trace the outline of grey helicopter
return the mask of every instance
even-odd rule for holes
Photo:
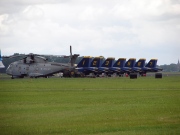
[[[35,78],[42,77],[48,78],[49,76],[53,76],[53,74],[61,72],[65,75],[67,76],[71,76],[72,73],[75,72],[75,66],[74,64],[79,54],[76,54],[72,55],[72,49],[70,45],[70,56],[54,55],[43,55],[35,54],[31,53],[26,55],[23,55],[25,57],[20,60],[14,62],[9,65],[6,71],[6,72],[9,76],[10,74],[12,79],[17,78],[23,78],[27,76],[31,78]],[[52,56],[63,57],[65,58],[70,57],[70,59],[69,63],[68,63],[48,62],[48,59],[44,56]],[[11,58],[18,57],[22,57],[22,55],[17,56],[4,56],[4,58]]]

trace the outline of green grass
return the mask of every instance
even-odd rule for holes
[[[124,78],[61,78],[63,79],[53,78],[46,79],[42,78],[36,79],[0,79],[0,134],[46,134],[94,134],[99,135],[103,134],[108,135],[114,135],[125,134],[135,135],[144,134],[149,135],[180,134],[180,79],[179,75],[174,77],[163,77],[163,79],[156,79],[153,77],[149,77],[134,79]]]

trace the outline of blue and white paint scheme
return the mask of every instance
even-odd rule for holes
[[[2,62],[1,51],[0,49],[0,68],[5,68],[5,67]]]

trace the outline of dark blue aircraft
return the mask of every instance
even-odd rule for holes
[[[125,73],[130,74],[132,72],[132,68],[135,66],[136,60],[135,58],[130,58],[125,64],[125,66],[121,68],[120,75],[123,75]]]
[[[134,67],[131,68],[131,73],[139,73],[143,70],[141,69],[144,68],[146,59],[142,58],[140,59],[135,63]]]
[[[120,58],[114,63],[113,67],[110,67],[109,70],[110,74],[112,74],[117,73],[115,74],[120,75],[121,69],[125,66],[126,60],[126,58]]]
[[[97,75],[98,73],[98,69],[102,64],[104,60],[104,57],[100,56],[101,57],[96,57],[94,58],[89,56],[85,56],[78,64],[76,69],[79,70],[77,71],[84,75],[89,75],[90,73],[94,73],[92,74]]]
[[[83,75],[88,75],[89,73],[96,72],[94,71],[98,69],[94,67],[90,67],[90,65],[93,59],[93,57],[89,56],[84,56],[83,58],[78,64],[76,70],[77,68],[78,72],[85,74]]]
[[[105,60],[103,56],[98,56],[100,57],[95,57],[91,63],[90,67],[96,67],[98,70],[100,66],[101,68],[101,66],[104,61]]]
[[[125,73],[127,74],[134,73],[138,73],[141,75],[143,75],[147,73],[148,72],[155,72],[162,71],[162,69],[157,67],[156,68],[157,63],[157,59],[151,59],[147,65],[145,67],[145,63],[146,59],[143,58],[139,59],[136,63],[136,59],[134,58],[130,58],[126,63],[126,58],[120,58],[116,61],[115,62],[115,58],[109,57],[111,58],[107,58],[104,62],[104,57],[96,57],[93,59],[92,57],[88,56],[86,56],[80,61],[76,69],[79,69],[77,70],[85,75],[90,75],[88,74],[92,73],[97,76],[98,76],[103,73],[104,73],[109,76],[115,73],[120,76],[121,76]]]
[[[111,57],[110,57],[106,59],[101,66],[101,67],[98,68],[98,74],[103,74],[101,73],[109,74],[109,72],[110,70],[108,69],[112,68],[115,60],[115,58]]]
[[[158,68],[157,65],[157,59],[151,59],[146,66],[141,68],[140,74],[142,75],[147,73],[148,72],[158,72],[164,70],[162,68]]]

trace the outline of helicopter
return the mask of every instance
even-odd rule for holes
[[[14,62],[9,65],[6,71],[6,72],[9,76],[10,74],[12,79],[17,78],[23,78],[27,76],[31,78],[35,78],[42,77],[48,78],[49,76],[53,76],[53,74],[61,72],[65,75],[67,76],[71,76],[71,72],[72,74],[75,70],[75,68],[74,64],[79,54],[76,54],[72,55],[72,48],[70,45],[70,56],[63,56],[64,58],[70,57],[70,59],[69,63],[68,63],[48,62],[48,59],[44,56],[52,56],[63,57],[61,56],[63,55],[42,55],[30,53],[30,54],[23,55],[25,57],[20,60]],[[22,57],[22,55],[17,55],[15,56],[4,56],[4,58],[9,58]]]

